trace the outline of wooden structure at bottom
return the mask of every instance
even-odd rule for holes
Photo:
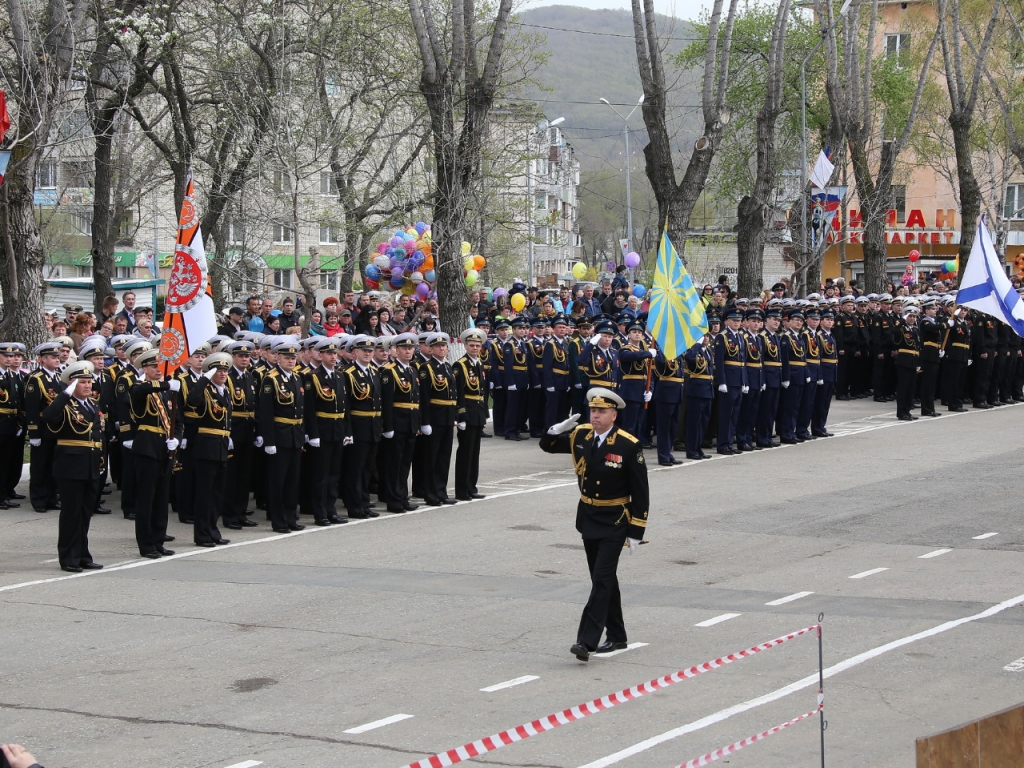
[[[1019,705],[953,729],[928,737],[916,739],[916,768],[1024,768],[1024,705]]]

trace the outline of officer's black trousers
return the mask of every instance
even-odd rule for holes
[[[837,373],[837,381],[835,385],[835,391],[837,396],[842,397],[850,395],[850,361],[845,350],[840,354],[838,354]]]
[[[819,387],[815,374],[812,373],[812,381],[805,383],[801,400],[797,419],[796,432],[797,436],[807,437],[810,433],[811,422],[813,418],[814,406],[817,391]]]
[[[505,434],[505,426],[507,397],[504,389],[495,387],[491,392],[492,396],[492,420],[493,432],[495,436]]]
[[[962,396],[966,388],[967,366],[966,361],[952,360],[947,357],[944,362],[942,370],[942,398],[947,408],[952,411],[962,408]]]
[[[409,502],[409,476],[417,439],[413,434],[396,431],[393,437],[382,441],[381,452],[386,455],[384,482],[386,490],[385,503],[390,507],[396,508],[402,507]]]
[[[546,411],[545,402],[545,396],[548,394],[543,387],[538,385],[530,387],[528,399],[528,409],[529,431],[531,437],[541,437],[545,432],[545,415]]]
[[[611,642],[627,642],[621,603],[621,597],[616,573],[618,561],[624,547],[625,536],[600,539],[583,539],[592,585],[590,596],[581,616],[577,640],[593,652],[599,645],[603,629],[607,628],[607,640]]]
[[[310,462],[309,466],[312,485],[311,494],[312,502],[312,514],[318,522],[338,513],[335,506],[338,497],[343,455],[343,443],[339,441],[322,441],[320,449],[307,446],[306,451]]]
[[[760,382],[750,386],[748,393],[742,396],[741,406],[736,428],[736,439],[739,444],[753,444],[757,419],[760,408],[760,401],[762,393],[760,389]]]
[[[219,541],[222,537],[217,525],[217,519],[223,507],[224,490],[227,462],[196,459],[192,462],[194,471],[193,484],[194,493],[192,501],[192,511],[194,522],[194,542],[198,544]]]
[[[712,399],[686,396],[685,445],[685,449],[688,456],[698,455],[702,453],[702,445],[711,416],[712,404]]]
[[[357,516],[368,510],[370,501],[368,487],[371,471],[375,463],[378,443],[371,441],[355,440],[352,444],[346,447],[344,453],[344,503],[350,516]]]
[[[30,448],[30,500],[33,508],[39,510],[56,505],[58,489],[53,476],[53,462],[56,445],[55,441],[42,440],[39,446]]]
[[[716,399],[718,404],[718,449],[729,448],[735,440],[735,431],[742,403],[742,396],[741,387],[738,385],[734,387],[729,385],[727,392],[719,392]]]
[[[992,357],[990,352],[988,357],[983,359],[979,357],[975,358],[972,364],[974,378],[973,381],[973,402],[975,406],[985,403],[987,400],[988,391],[992,366]]]
[[[897,416],[900,417],[910,416],[913,408],[913,402],[914,388],[917,374],[915,367],[909,367],[897,366],[897,383],[896,394]]]
[[[479,426],[467,426],[464,430],[457,431],[458,445],[456,453],[455,478],[455,498],[465,499],[478,492],[477,485],[479,474],[479,466],[480,444],[483,427]]]
[[[758,410],[756,433],[756,444],[766,448],[773,443],[773,437],[781,390],[779,387],[768,387],[761,394]]]
[[[656,413],[657,453],[659,462],[668,462],[673,458],[672,451],[676,437],[679,419],[680,403],[659,402]]]
[[[194,481],[195,473],[193,455],[187,447],[178,449],[177,456],[179,470],[174,474],[173,481],[175,488],[174,498],[176,511],[180,522],[184,523],[193,519]],[[124,496],[124,492],[129,482],[135,482],[130,478],[135,474],[128,471],[126,463],[123,470],[122,500]],[[131,492],[134,496],[134,487]]]
[[[58,550],[59,562],[62,567],[83,566],[93,561],[88,545],[88,534],[91,517],[96,506],[96,497],[99,493],[100,483],[99,479],[77,480],[57,478],[55,482],[51,481],[61,495],[62,501],[58,526]]]
[[[784,389],[780,397],[782,401],[778,425],[778,430],[780,437],[792,440],[796,439],[799,411],[802,400],[804,387],[803,383],[797,385],[791,378],[789,387]],[[799,373],[790,373],[794,377],[803,376],[803,369],[798,369]]]
[[[250,472],[254,447],[250,439],[240,439],[234,442],[232,451],[227,463],[223,510],[222,517],[224,522],[242,523],[245,519],[248,505],[251,481]]]
[[[921,390],[921,409],[923,414],[927,414],[935,411],[935,404],[934,400],[938,382],[939,370],[939,361],[922,361],[922,370],[920,382]]]
[[[283,448],[279,446],[275,455],[266,455],[267,472],[267,510],[274,529],[283,529],[297,523],[297,512],[300,463],[301,451],[296,448]]]
[[[814,406],[811,427],[811,432],[813,435],[822,436],[827,432],[827,420],[830,409],[835,383],[826,380],[825,383],[816,387]]]
[[[997,354],[990,354],[991,362],[991,370],[988,389],[987,400],[990,404],[994,404],[999,400],[1000,384],[1005,367],[1006,357],[1005,352],[1000,352]]]
[[[135,532],[140,554],[157,552],[164,548],[164,537],[167,531],[168,517],[168,497],[171,474],[171,458],[158,459],[142,455],[133,455],[136,481],[135,518]]]
[[[427,471],[424,477],[424,498],[428,501],[442,501],[448,497],[447,490],[447,483],[450,470],[454,425],[432,425],[432,431],[428,439],[428,460]]]
[[[553,392],[546,391],[544,430],[545,431],[553,425],[565,420],[569,414],[569,390],[557,390]]]
[[[7,470],[3,484],[0,488],[0,498],[10,498],[16,491],[16,487],[22,480],[25,437],[24,430],[21,435],[10,435],[10,444],[5,446],[6,454],[6,466]]]
[[[420,435],[415,438],[412,466],[412,495],[422,498],[428,495],[428,484],[425,479],[429,461],[429,438],[424,435]]]

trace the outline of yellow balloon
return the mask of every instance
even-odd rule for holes
[[[510,304],[515,311],[521,311],[525,307],[526,301],[525,297],[522,294],[518,293],[512,296],[510,300]]]
[[[469,242],[463,241],[461,244],[461,252],[463,256],[470,254],[471,246]]]
[[[467,271],[474,270],[475,260],[473,256],[469,256],[464,259],[464,269]]]
[[[574,278],[578,279],[582,279],[586,276],[587,270],[586,265],[582,262],[577,262],[572,268],[572,274]]]
[[[414,293],[416,288],[416,284],[410,280],[406,280],[401,289],[402,295],[408,296]]]

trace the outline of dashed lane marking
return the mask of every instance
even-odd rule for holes
[[[591,654],[591,660],[605,659],[619,655],[635,649],[648,646],[648,643],[638,642],[633,643],[629,643],[626,648],[602,654]]]
[[[696,624],[697,627],[709,627],[717,624],[737,617],[741,615],[740,613],[726,613],[720,615]]]
[[[879,567],[855,574],[848,577],[848,578],[853,579],[862,579],[875,574],[890,570],[886,567]]]
[[[928,559],[940,556],[952,551],[952,548],[941,548],[925,554],[918,556],[918,559]]]
[[[520,677],[480,689],[481,692],[493,692],[513,687],[539,679],[539,676],[533,675],[525,675]]]
[[[409,714],[397,714],[382,719],[349,729],[343,732],[347,734],[360,734],[401,721],[414,717]]]
[[[989,532],[977,536],[971,537],[975,540],[984,540],[999,535],[998,532]]]
[[[779,606],[802,598],[814,594],[812,591],[802,591],[766,603],[765,606]]]

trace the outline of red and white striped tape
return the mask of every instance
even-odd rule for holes
[[[708,765],[721,758],[732,754],[747,746],[751,745],[785,729],[800,721],[814,716],[821,710],[823,705],[819,705],[816,709],[755,735],[691,760],[685,763],[675,766],[675,768],[697,768]]]
[[[816,624],[741,651],[620,691],[533,721],[409,764],[403,768],[443,768],[482,755],[500,748],[611,708],[677,683],[780,645],[799,636],[815,631],[820,627]]]

